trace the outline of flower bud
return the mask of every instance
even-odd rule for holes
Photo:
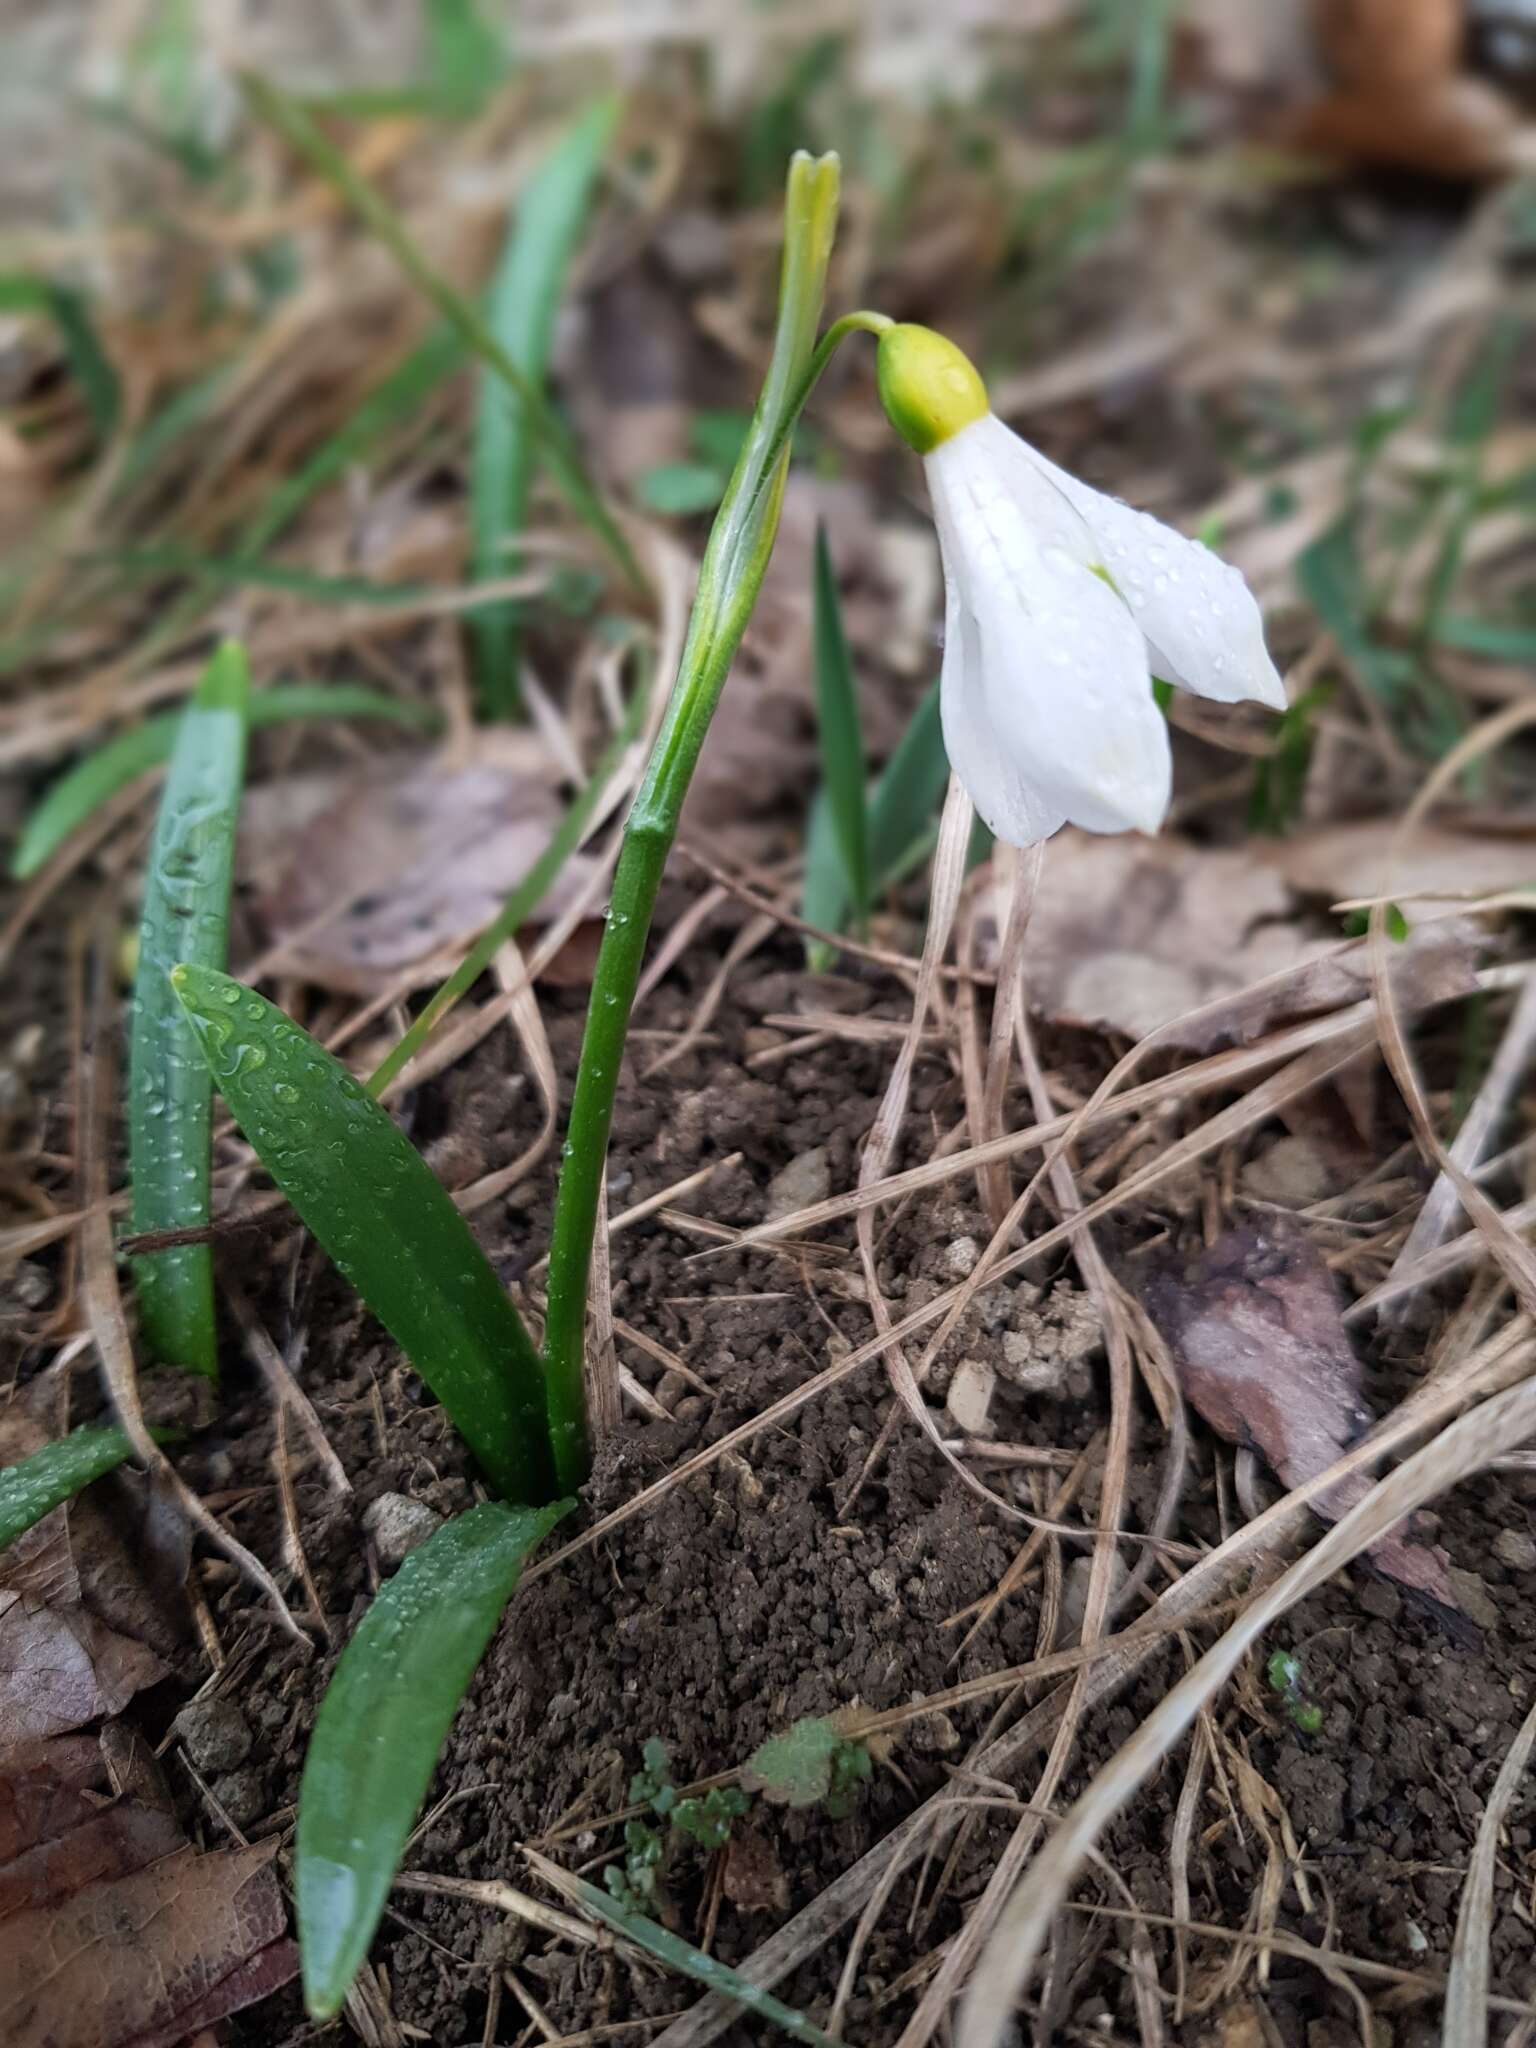
[[[880,336],[877,358],[877,378],[880,397],[891,423],[916,452],[924,456],[990,411],[986,388],[976,369],[958,347],[935,331],[916,324],[896,324]]]

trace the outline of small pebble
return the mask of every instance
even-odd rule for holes
[[[1494,1554],[1500,1562],[1514,1570],[1525,1571],[1536,1569],[1536,1541],[1527,1531],[1511,1528],[1500,1532],[1493,1544]]]
[[[975,1239],[967,1234],[955,1238],[946,1247],[945,1264],[948,1271],[957,1278],[965,1278],[976,1268],[980,1255],[980,1249]]]
[[[1052,1392],[1059,1388],[1065,1376],[1068,1361],[1056,1347],[1043,1348],[1034,1333],[1009,1330],[1003,1334],[1001,1376],[1010,1384],[1024,1391],[1039,1394]]]
[[[765,1221],[777,1221],[826,1198],[830,1191],[830,1160],[826,1146],[817,1146],[793,1159],[772,1178],[767,1193]]]
[[[1477,1573],[1452,1567],[1449,1576],[1457,1602],[1463,1612],[1477,1627],[1487,1630],[1497,1628],[1500,1619],[1499,1610],[1489,1593],[1486,1584]]]
[[[995,1375],[991,1367],[977,1359],[964,1359],[957,1367],[948,1391],[947,1407],[950,1417],[961,1432],[974,1436],[989,1433],[991,1429],[990,1406],[995,1386]]]
[[[176,1717],[172,1727],[193,1766],[205,1776],[231,1771],[245,1762],[253,1746],[253,1734],[245,1715],[231,1699],[215,1697],[191,1702]]]
[[[423,1502],[398,1493],[387,1493],[378,1497],[362,1515],[362,1527],[373,1540],[382,1568],[393,1570],[440,1526],[443,1518]]]
[[[235,1826],[243,1830],[264,1816],[268,1803],[265,1783],[261,1773],[253,1769],[242,1769],[218,1777],[211,1784],[212,1793]]]

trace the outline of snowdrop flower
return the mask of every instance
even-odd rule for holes
[[[924,461],[946,579],[946,633],[941,682],[943,729],[951,764],[992,833],[1015,846],[1031,846],[1070,822],[1094,832],[1157,831],[1170,802],[1171,760],[1167,726],[1151,692],[1153,675],[1215,701],[1253,699],[1283,711],[1284,685],[1265,647],[1260,610],[1238,571],[1153,518],[1090,488],[1046,460],[991,413],[983,380],[960,350],[931,329],[895,324],[881,335],[878,357],[879,392],[892,423]]]

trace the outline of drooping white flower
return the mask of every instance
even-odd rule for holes
[[[951,764],[991,831],[1014,846],[1032,845],[1069,822],[1097,832],[1159,829],[1170,797],[1171,759],[1166,724],[1151,692],[1154,675],[1218,702],[1252,698],[1283,711],[1285,689],[1265,646],[1260,612],[1241,575],[1198,542],[1085,485],[1046,460],[991,413],[982,379],[959,350],[929,329],[899,324],[881,335],[880,392],[893,423],[924,460],[945,575],[946,635],[941,684],[943,727]]]

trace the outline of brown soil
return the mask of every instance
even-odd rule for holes
[[[892,1401],[879,1367],[866,1369],[517,1596],[459,1718],[432,1794],[444,1807],[408,1854],[414,1870],[525,1884],[517,1845],[566,1827],[554,1853],[594,1875],[622,1846],[613,1823],[647,1737],[667,1741],[678,1781],[731,1768],[793,1718],[854,1703],[891,1707],[1037,1653],[1039,1582],[1027,1584],[964,1651],[949,1618],[991,1589],[1021,1538],[957,1483],[908,1423],[851,1508],[841,1506]],[[1514,1477],[1442,1501],[1437,1538],[1481,1597],[1482,1647],[1460,1647],[1381,1579],[1353,1573],[1294,1612],[1279,1641],[1300,1651],[1325,1724],[1311,1739],[1291,1731],[1257,1674],[1222,1703],[1222,1728],[1274,1790],[1305,1861],[1307,1904],[1287,1878],[1279,1926],[1402,1970],[1444,1968],[1470,1842],[1492,1778],[1536,1683],[1536,1575],[1500,1564],[1492,1547],[1501,1531],[1530,1528],[1536,1483]],[[702,1394],[633,1349],[624,1358],[673,1413],[665,1424],[631,1412],[587,1492],[584,1514],[602,1513],[868,1335],[868,1312],[843,1285],[853,1263],[723,1252],[689,1263],[708,1243],[654,1218],[614,1242],[616,1313],[682,1357],[709,1389]],[[763,1015],[807,1000],[804,970],[788,944],[743,968],[706,1042],[659,1077],[641,1077],[665,1039],[635,1041],[611,1158],[615,1206],[637,1201],[728,1152],[743,1154],[687,1204],[717,1222],[757,1221],[770,1175],[810,1145],[828,1146],[833,1187],[847,1185],[888,1071],[889,1047],[843,1042],[751,1072]],[[303,1374],[356,1490],[342,1503],[301,1465],[295,1486],[307,1563],[339,1647],[378,1579],[359,1517],[381,1492],[404,1491],[447,1513],[473,1498],[473,1473],[441,1416],[314,1250],[260,1240],[236,1252],[279,1340],[306,1331]],[[492,1975],[512,1965],[561,2033],[681,2009],[697,1994],[660,1974],[547,1942],[476,1904],[400,1891],[375,1949],[397,2020],[435,2042],[480,2041]],[[720,1905],[712,1950],[738,1960],[939,1785],[986,1724],[993,1702],[912,1723],[847,1820],[759,1807],[748,1831],[764,1902]],[[254,1833],[286,1825],[328,1658],[303,1659],[277,1635],[244,1585],[215,1565],[216,1613],[230,1656],[227,1684],[257,1731],[256,1752],[226,1793]],[[951,1934],[995,1862],[1009,1823],[979,1822],[941,1899],[930,1868],[899,1883],[869,1949],[845,2031],[860,2043],[895,2038],[915,1994],[880,1995]],[[495,1040],[411,1105],[416,1136],[455,1185],[514,1156],[536,1129],[536,1103]],[[268,1557],[281,1555],[270,1411],[257,1391],[235,1387],[223,1441],[187,1455],[187,1474],[226,1505],[231,1527]],[[1073,1915],[1047,2018],[1060,2038],[1135,2038],[1123,1922]],[[1190,1867],[1193,1917],[1240,1929],[1264,1877],[1266,1846],[1235,1785],[1209,1784]],[[896,1215],[881,1249],[891,1295],[938,1287],[955,1239],[984,1233],[963,1185]],[[1075,1365],[1051,1399],[998,1386],[998,1433],[1009,1440],[1077,1449],[1102,1422],[1106,1393],[1098,1359]],[[1140,1795],[1105,1846],[1144,1906],[1168,1912],[1167,1857],[1187,1745]],[[1494,1988],[1509,1996],[1536,1994],[1527,1914],[1536,1815],[1528,1799],[1512,1809],[1493,1931]],[[1350,2003],[1313,1968],[1277,1957],[1265,1998],[1286,2039],[1317,2048],[1353,2037]],[[1173,1649],[1085,1724],[1069,1793],[1127,1736],[1183,1662]],[[545,1241],[551,1174],[544,1169],[479,1225],[504,1274],[519,1277]],[[996,1357],[1004,1331],[1039,1329],[1036,1288],[984,1295],[949,1355]],[[1200,1430],[1176,1536],[1195,1543],[1219,1538],[1215,1448]],[[690,1848],[669,1868],[666,1893],[678,1928],[701,1937],[717,1874]],[[641,1015],[643,1031],[675,1031],[690,1018],[712,963],[696,952]],[[822,2017],[846,1951],[846,1929],[779,1989]],[[902,1016],[905,996],[878,977],[817,984],[813,1004]],[[269,2045],[313,2038],[291,1993],[236,2022],[240,2039]],[[955,1096],[947,1064],[922,1062],[910,1128],[917,1148]],[[1162,1446],[1151,1413],[1141,1416],[1131,1512],[1142,1523],[1158,1490]],[[547,1001],[556,1056],[569,1073],[579,1036],[579,999]],[[1212,1987],[1233,1951],[1215,1942],[1191,1948],[1191,1990]],[[1370,1393],[1385,1408],[1411,1375],[1380,1363]],[[1073,1277],[1064,1265],[1042,1303],[1048,1316],[1071,1309]],[[494,2040],[522,2033],[522,2010],[508,1998]],[[1431,2038],[1411,2010],[1397,2021],[1399,2043]],[[1169,2038],[1200,2041],[1213,2021],[1190,2016]]]

